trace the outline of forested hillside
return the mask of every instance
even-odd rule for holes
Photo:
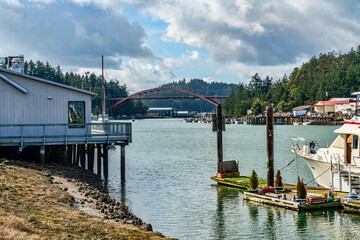
[[[98,76],[93,73],[88,72],[83,75],[78,74],[71,72],[63,73],[60,67],[61,66],[53,67],[47,62],[45,64],[40,61],[34,63],[31,59],[28,63],[27,60],[24,64],[24,73],[30,75],[37,77],[42,78],[82,89],[97,93],[97,96],[93,98],[92,103],[92,111],[95,115],[101,113],[101,87],[101,76]],[[121,85],[118,80],[112,79],[104,83],[105,88],[105,92],[106,108],[110,108],[110,103],[108,98],[117,97],[125,97],[129,95],[127,88],[125,84]],[[147,109],[142,103],[141,101],[132,101],[117,109],[112,115],[120,115],[124,114],[129,115],[141,114],[146,113]]]
[[[175,88],[188,90],[208,96],[229,96],[231,91],[238,86],[235,84],[230,84],[218,82],[214,82],[208,83],[203,80],[199,79],[193,79],[189,81],[183,80],[165,84],[159,87],[166,88]],[[209,112],[215,110],[214,106],[209,103],[199,99],[167,99],[165,100],[144,100],[145,104],[150,107],[173,107],[177,110],[182,110],[202,112]],[[180,95],[184,95],[181,92]],[[175,92],[171,94],[176,94]]]
[[[227,114],[241,115],[245,115],[247,109],[252,109],[256,114],[262,112],[267,104],[274,103],[277,109],[281,111],[288,111],[293,107],[305,104],[314,104],[316,101],[328,99],[332,97],[351,97],[352,92],[359,91],[360,77],[360,45],[356,50],[352,49],[347,53],[343,54],[339,53],[331,52],[311,58],[308,62],[303,64],[300,68],[295,68],[289,77],[285,75],[283,78],[275,81],[269,77],[262,79],[256,73],[252,78],[248,84],[239,84],[235,90],[231,92],[231,97],[224,102],[224,109]],[[328,97],[325,96],[328,92]]]

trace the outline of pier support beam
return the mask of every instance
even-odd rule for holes
[[[40,148],[40,162],[41,164],[45,164],[45,148],[46,147],[42,146]]]
[[[121,181],[124,182],[125,180],[125,146],[123,145],[121,145],[121,156],[120,154],[121,158]]]
[[[266,124],[267,144],[267,185],[273,187],[274,185],[274,155],[273,142],[274,138],[273,119],[273,104],[271,104],[266,107]]]
[[[89,169],[92,173],[94,170],[94,145],[92,144],[88,144],[87,147],[87,151],[88,167],[88,171]]]
[[[105,144],[103,146],[103,166],[104,170],[103,168],[104,176],[105,180],[109,179],[108,178],[108,146],[109,145]]]
[[[86,167],[86,153],[85,146],[86,145],[82,144],[80,146],[80,157],[81,167],[85,169]]]
[[[222,137],[222,131],[223,125],[222,120],[222,108],[221,104],[218,104],[216,107],[217,132],[217,152],[218,170],[219,173],[219,162],[222,162],[223,160],[223,154]]]
[[[101,173],[102,165],[101,167],[102,163],[101,161],[102,155],[101,144],[97,144],[97,176],[98,174],[101,178]]]

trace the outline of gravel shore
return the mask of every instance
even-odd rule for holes
[[[74,207],[91,215],[99,216],[112,221],[118,222],[122,224],[129,224],[137,226],[144,230],[152,231],[152,225],[145,222],[130,212],[129,211],[127,206],[118,202],[113,198],[108,195],[106,187],[104,188],[102,179],[97,175],[82,168],[71,165],[63,165],[51,163],[44,166],[35,165],[37,169],[44,171],[48,171],[51,175],[50,178],[51,184],[58,184],[60,188],[72,195],[75,201]]]

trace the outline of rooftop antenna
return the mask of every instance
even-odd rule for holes
[[[104,84],[104,59],[102,54],[102,120],[104,123],[105,111],[105,99]]]

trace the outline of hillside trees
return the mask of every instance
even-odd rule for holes
[[[286,76],[274,82],[270,76],[263,79],[257,74],[253,76],[248,84],[239,84],[233,94],[225,101],[224,106],[225,112],[228,114],[242,115],[237,109],[246,101],[251,104],[246,106],[248,109],[256,107],[263,106],[262,111],[264,111],[264,103],[268,101],[274,103],[277,109],[281,111],[290,111],[294,106],[314,104],[318,100],[327,100],[332,97],[350,97],[353,92],[360,90],[360,45],[356,50],[352,49],[347,53],[343,54],[334,52],[325,53],[321,54],[317,57],[313,57],[307,62],[302,64],[302,66],[293,70],[289,77]],[[241,97],[236,94],[239,90],[244,97]],[[259,104],[253,102],[255,101],[259,102]]]
[[[52,67],[48,62],[44,63],[40,61],[34,62],[32,60],[24,62],[24,73],[30,75],[63,84],[82,89],[93,92],[97,94],[92,100],[92,113],[97,114],[101,114],[101,99],[102,93],[101,76],[98,76],[94,73],[87,72],[83,74],[68,72],[63,73],[60,66]],[[112,104],[109,100],[109,98],[116,98],[127,97],[129,93],[125,84],[121,84],[117,79],[112,79],[108,81],[105,81],[104,85],[105,91],[105,97],[106,107],[109,108]],[[130,102],[119,108],[112,114],[115,115],[124,114],[129,115],[144,114],[147,110],[146,106],[140,101],[135,102]]]

